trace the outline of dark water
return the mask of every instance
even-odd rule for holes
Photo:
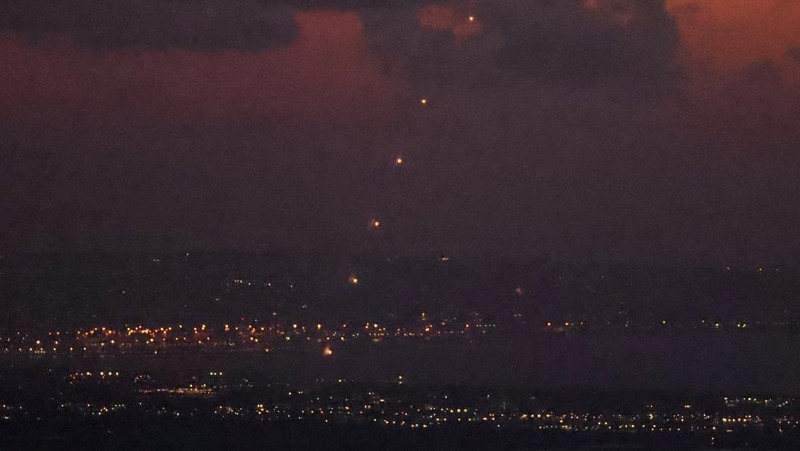
[[[800,340],[797,335],[760,333],[689,333],[677,334],[660,333],[635,335],[588,333],[564,336],[540,335],[521,340],[484,342],[415,342],[348,343],[333,345],[334,356],[323,358],[321,345],[302,344],[266,352],[213,352],[201,354],[168,350],[149,356],[115,356],[72,358],[63,363],[77,370],[103,367],[134,371],[175,372],[188,375],[213,369],[261,375],[270,379],[312,383],[316,379],[334,380],[340,378],[364,383],[394,381],[401,374],[407,384],[461,384],[481,386],[509,386],[529,389],[654,390],[722,393],[727,392],[796,395],[800,394]]]
[[[285,361],[276,365],[290,371],[307,366],[314,370],[359,380],[389,379],[402,374],[407,381],[426,383],[460,383],[479,385],[507,385],[538,389],[567,388],[576,387],[603,390],[658,390],[723,391],[796,394],[800,392],[800,342],[797,336],[781,335],[703,334],[634,336],[586,334],[569,336],[541,336],[511,343],[473,344],[459,343],[422,343],[415,345],[384,343],[372,346],[336,349],[332,361],[312,358],[296,360],[290,355],[277,357]]]

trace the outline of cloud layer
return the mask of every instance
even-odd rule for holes
[[[692,1],[604,0],[569,1],[516,0],[436,2],[344,1],[231,2],[171,1],[159,3],[160,19],[143,3],[78,1],[69,4],[41,3],[26,11],[17,0],[2,5],[0,59],[11,63],[0,67],[0,162],[11,176],[5,179],[0,199],[9,214],[0,218],[1,245],[20,250],[71,247],[136,247],[139,242],[255,250],[272,248],[335,249],[343,252],[460,253],[627,258],[754,259],[792,256],[799,248],[800,207],[788,200],[800,197],[800,158],[796,150],[800,102],[794,70],[797,45],[790,36],[745,60],[712,65],[707,48],[686,27],[720,13]],[[381,236],[371,236],[364,224],[375,216],[385,224]],[[391,164],[399,153],[406,163],[400,171]],[[748,39],[756,39],[758,28],[748,25]]]
[[[202,50],[246,49],[255,50],[285,46],[295,39],[296,33],[290,9],[281,5],[273,6],[257,0],[234,0],[222,2],[207,0],[73,0],[66,2],[55,0],[31,2],[23,0],[11,0],[0,3],[0,31],[22,34],[35,43],[51,43],[66,40],[79,46],[100,49],[135,47],[150,49],[165,49],[180,48]]]

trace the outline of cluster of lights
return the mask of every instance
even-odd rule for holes
[[[347,322],[328,328],[322,323],[303,324],[299,323],[282,324],[276,323],[267,325],[245,324],[235,325],[225,324],[216,329],[205,324],[190,327],[179,324],[175,326],[151,327],[140,325],[119,329],[104,326],[70,333],[66,332],[57,336],[51,334],[52,345],[36,339],[36,347],[5,348],[6,353],[12,349],[20,353],[39,354],[50,352],[47,347],[53,345],[52,352],[81,351],[108,353],[119,352],[134,353],[149,349],[152,353],[173,348],[201,347],[205,349],[222,351],[247,349],[270,352],[271,346],[289,342],[322,344],[324,357],[332,355],[332,350],[324,350],[332,342],[343,342],[354,339],[366,338],[376,342],[389,338],[415,338],[431,339],[437,337],[465,336],[472,331],[485,334],[488,329],[496,327],[495,323],[483,323],[478,317],[467,323],[444,319],[436,321],[429,318],[423,311],[420,316],[420,323],[412,327],[380,325],[376,322],[366,322],[358,327],[348,327]],[[348,282],[354,286],[360,283],[359,276],[351,275]],[[22,336],[21,343],[27,342],[27,336]]]
[[[305,343],[324,346],[332,343],[366,338],[376,342],[390,338],[401,339],[418,337],[427,340],[437,337],[456,337],[474,338],[497,329],[497,324],[485,321],[478,317],[463,322],[455,319],[433,320],[423,311],[415,325],[378,326],[376,322],[366,322],[354,328],[345,323],[326,327],[323,323],[302,324],[298,323],[244,324],[235,325],[227,324],[217,328],[202,324],[186,327],[182,324],[157,327],[141,325],[129,326],[119,329],[107,326],[100,326],[72,331],[52,331],[41,337],[20,331],[0,338],[0,353],[11,353],[35,356],[52,355],[82,355],[86,353],[143,352],[156,353],[175,348],[200,347],[209,350],[255,350],[267,353],[282,343]],[[638,327],[679,330],[705,328],[715,331],[757,331],[767,328],[788,329],[792,325],[787,322],[766,323],[737,321],[724,323],[703,320],[689,324],[664,320],[641,323]],[[582,332],[592,329],[616,327],[613,323],[590,323],[585,320],[539,322],[543,327],[531,324],[531,331],[539,330],[549,333],[565,333]],[[360,275],[354,273],[349,275],[346,283],[355,287],[363,283]],[[515,312],[514,321],[522,321],[523,315]],[[625,327],[632,326],[626,322]]]
[[[349,391],[343,394],[339,388],[331,392],[287,386],[277,398],[269,400],[245,400],[241,403],[218,396],[236,387],[253,387],[249,384],[192,383],[187,386],[136,387],[140,402],[127,404],[117,402],[102,404],[90,402],[60,401],[59,412],[89,416],[101,416],[123,411],[160,416],[191,417],[205,414],[194,405],[177,403],[173,406],[145,401],[151,395],[160,395],[223,401],[209,406],[210,412],[221,419],[236,419],[275,422],[308,420],[341,423],[363,424],[367,422],[393,428],[422,429],[473,424],[482,424],[493,428],[508,427],[547,432],[593,432],[706,434],[714,438],[718,432],[764,430],[770,428],[780,434],[800,429],[800,421],[795,410],[783,408],[796,402],[793,398],[726,397],[716,410],[696,407],[690,402],[673,407],[664,407],[648,404],[637,408],[618,411],[604,408],[595,411],[577,410],[557,410],[516,406],[513,401],[500,403],[494,402],[491,395],[482,395],[471,403],[460,396],[458,401],[450,400],[447,393],[438,392],[427,393],[425,401],[413,400],[406,397],[406,388],[389,388],[390,393],[382,394],[375,391]],[[118,376],[119,372],[104,370],[73,373],[74,377],[88,378],[95,383],[99,382],[98,375]],[[14,415],[24,414],[24,407],[2,404],[0,408],[0,420],[8,420]],[[202,374],[218,381],[225,375],[224,371],[212,370]],[[408,381],[405,375],[397,374],[388,383],[403,385]],[[748,411],[747,405],[761,406],[757,412]],[[381,328],[378,324],[368,323],[369,329]],[[340,379],[333,382],[344,385],[348,380]]]

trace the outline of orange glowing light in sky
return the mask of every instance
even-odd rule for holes
[[[478,35],[482,31],[479,23],[474,15],[468,15],[466,22],[464,19],[464,11],[459,11],[455,8],[451,6],[434,4],[420,8],[418,15],[421,27],[437,30],[442,30],[450,32],[457,42],[462,42],[472,36]]]

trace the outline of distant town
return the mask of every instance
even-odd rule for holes
[[[793,449],[800,443],[800,391],[794,359],[800,323],[791,301],[798,295],[797,267],[644,268],[538,262],[521,264],[463,260],[447,255],[416,259],[354,259],[345,261],[317,258],[180,253],[156,257],[139,255],[7,256],[0,259],[0,290],[9,313],[0,323],[0,428],[11,444],[48,446],[72,436],[72,425],[108,446],[126,446],[116,441],[132,425],[161,437],[173,435],[201,447],[203,437],[223,437],[251,447],[258,436],[286,447],[315,448],[317,443],[296,442],[300,436],[328,437],[335,444],[364,438],[363,446],[397,442],[409,447],[459,443],[459,447],[503,443],[503,447],[571,447],[586,443],[648,447],[766,447]],[[49,431],[33,440],[30,429]],[[147,446],[144,440],[128,446]]]
[[[256,432],[269,428],[298,426],[312,428],[319,434],[349,427],[368,428],[386,433],[403,430],[446,434],[478,430],[481,434],[499,430],[533,444],[567,445],[587,440],[597,443],[717,447],[759,445],[790,448],[800,443],[800,402],[797,398],[715,394],[699,396],[656,393],[536,392],[469,386],[423,386],[407,383],[402,374],[377,384],[365,385],[346,380],[317,380],[307,385],[282,382],[246,375],[215,371],[164,378],[145,372],[118,371],[109,366],[99,366],[92,370],[66,374],[52,370],[38,378],[35,397],[4,389],[7,399],[0,403],[0,430],[11,435],[33,424],[42,427],[46,438],[49,428],[61,432],[71,424],[108,429],[109,434],[122,424],[154,424],[184,427],[193,423],[205,429],[237,427]],[[4,371],[4,385],[15,379]]]

